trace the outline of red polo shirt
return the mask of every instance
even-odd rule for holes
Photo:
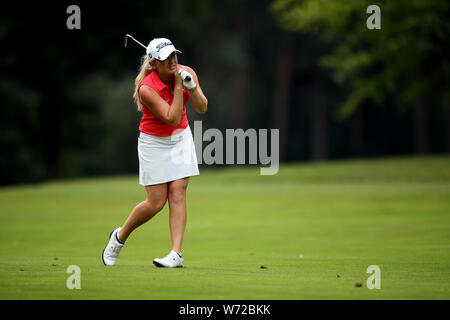
[[[186,108],[185,106],[189,99],[190,93],[188,89],[183,85],[183,113],[179,125],[175,126],[169,124],[165,122],[152,113],[150,109],[140,102],[143,112],[139,128],[140,131],[148,134],[160,136],[168,136],[172,135],[173,131],[179,129],[185,129],[188,125],[188,120],[186,114]],[[169,87],[164,83],[160,79],[156,72],[152,72],[144,78],[139,87],[146,85],[152,88],[171,106],[174,98],[173,93]],[[178,67],[184,69],[182,65],[178,65]]]

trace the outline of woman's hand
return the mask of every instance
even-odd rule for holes
[[[183,85],[189,89],[191,91],[195,89],[196,88],[196,84],[193,78],[192,74],[185,70],[181,69],[178,70],[180,71],[178,71],[183,81]]]
[[[207,108],[208,102],[207,98],[204,95],[200,86],[198,78],[194,70],[188,66],[184,66],[184,70],[191,76],[191,81],[189,81],[196,85],[194,86],[192,85],[193,88],[189,90],[189,99],[193,107],[198,113],[203,114],[207,112]]]
[[[180,70],[182,70],[178,68],[177,72],[174,75],[175,84],[174,87],[175,89],[179,88],[177,89],[183,89],[183,81],[180,75]]]

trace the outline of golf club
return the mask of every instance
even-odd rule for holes
[[[125,48],[127,45],[127,41],[128,37],[130,38],[140,45],[145,49],[146,49],[146,46],[144,45],[133,37],[131,35],[127,34],[125,36],[125,40],[124,44]]]
[[[144,45],[133,37],[131,35],[127,34],[125,36],[124,44],[125,48],[127,46],[127,42],[128,38],[131,38],[133,40],[145,49],[146,49],[146,46]],[[191,81],[191,77],[189,76],[188,76],[184,79],[187,81]]]

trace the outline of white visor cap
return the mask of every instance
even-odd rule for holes
[[[147,47],[146,51],[147,55],[151,61],[155,59],[162,61],[167,59],[171,53],[175,51],[181,53],[183,53],[181,51],[177,50],[169,39],[165,38],[156,38],[151,41]]]

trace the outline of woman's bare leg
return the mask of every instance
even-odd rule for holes
[[[172,243],[172,250],[178,253],[182,252],[181,251],[182,243],[185,230],[186,226],[187,217],[186,198],[186,192],[189,180],[189,177],[185,178],[174,181],[168,183],[168,199],[170,211],[169,217],[169,221]]]
[[[128,217],[121,229],[118,235],[120,241],[124,243],[131,233],[134,230],[149,220],[160,211],[162,210],[167,200],[168,194],[168,187],[166,183],[156,185],[146,186],[147,199],[138,204],[131,213]]]

